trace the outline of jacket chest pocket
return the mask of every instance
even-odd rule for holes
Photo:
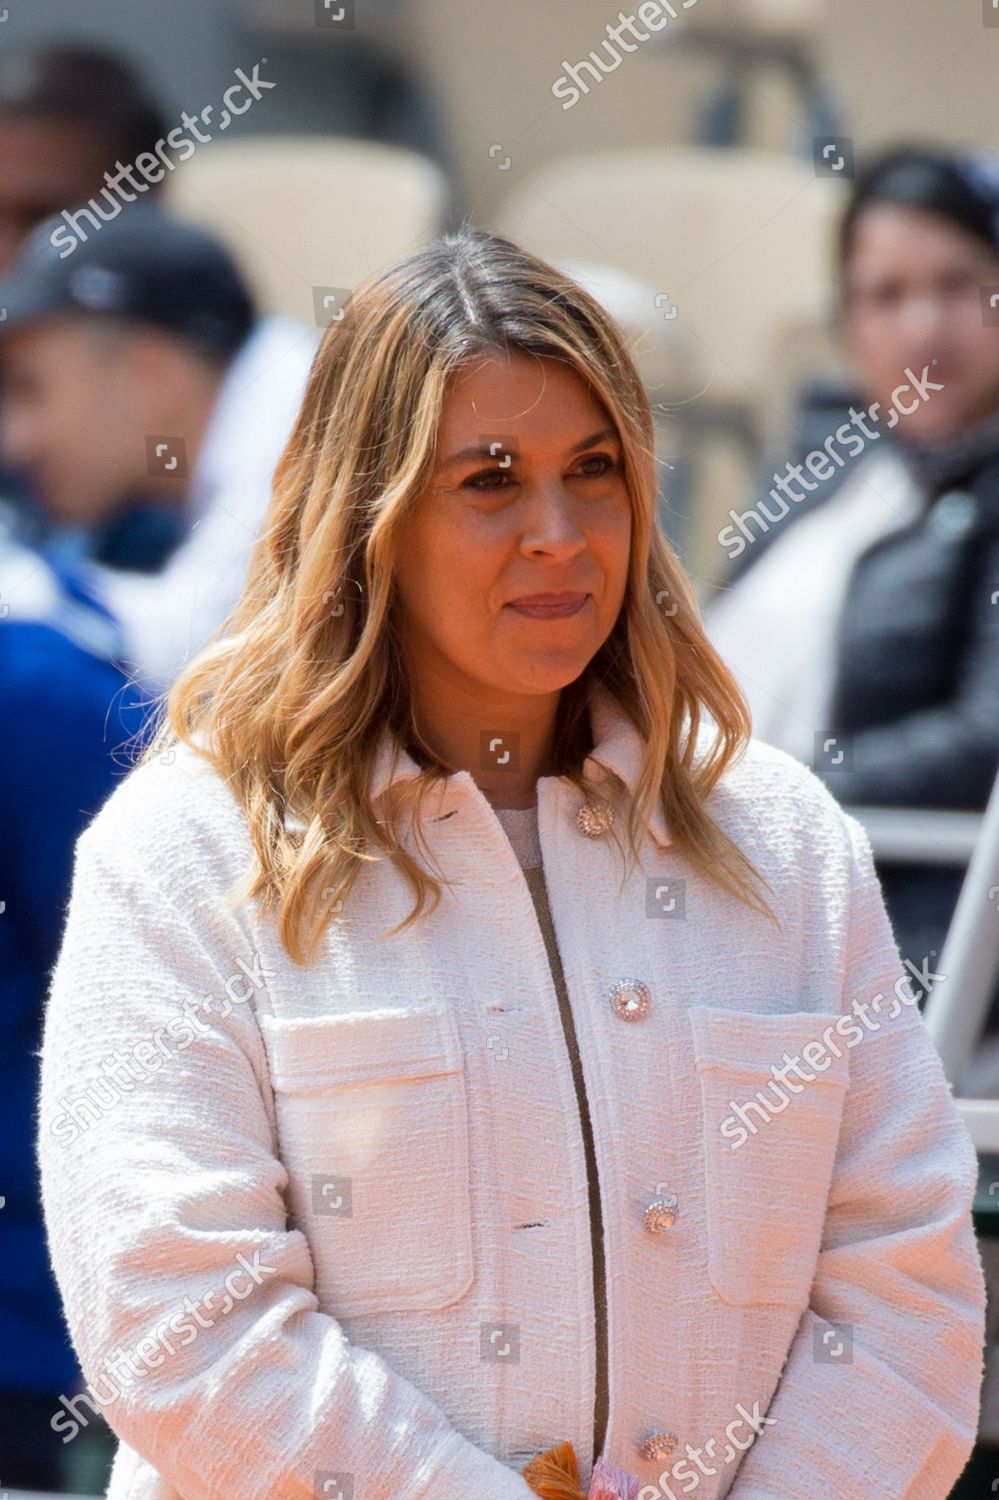
[[[336,1317],[442,1308],[459,1299],[472,1285],[473,1266],[468,1114],[464,1058],[456,1020],[449,1007],[395,1008],[300,1019],[260,1018],[270,1064],[283,1159],[289,1174],[289,1199],[293,1218],[309,1239],[316,1265],[317,1292],[324,1309]]]
[[[847,1042],[834,1028],[840,1013],[759,1014],[693,1006],[690,1011],[702,1107],[708,1243],[707,1269],[711,1285],[723,1301],[736,1306],[774,1303],[806,1307],[822,1238],[845,1094],[849,1084]],[[788,1083],[775,1080],[772,1068],[784,1070]],[[800,1055],[809,1042],[808,1059]]]

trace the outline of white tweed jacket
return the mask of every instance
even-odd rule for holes
[[[108,1495],[113,1500],[483,1500],[529,1496],[522,1465],[539,1449],[569,1438],[589,1479],[594,1401],[594,1307],[585,1157],[571,1070],[545,947],[526,881],[496,815],[468,772],[452,774],[424,817],[431,852],[449,881],[438,909],[402,935],[378,941],[411,907],[410,889],[388,861],[368,864],[312,966],[296,966],[280,948],[274,918],[224,900],[250,859],[246,819],[224,781],[184,747],[121,781],[79,840],[65,931],[45,1014],[37,1146],[51,1257],[90,1397],[66,1397],[53,1419],[68,1442],[98,1407],[120,1438]],[[578,792],[561,777],[538,781],[539,829],[550,901],[576,1029],[596,1147],[607,1271],[610,1459],[642,1477],[640,1500],[689,1494],[745,1500],[944,1500],[969,1456],[976,1434],[984,1338],[984,1277],[970,1222],[976,1158],[915,1002],[925,970],[906,984],[863,830],[804,765],[754,739],[712,792],[710,810],[768,880],[780,930],[695,871],[656,814],[628,879],[612,839],[580,832]],[[606,691],[591,703],[595,742],[588,770],[612,767],[633,785],[641,746]],[[384,738],[373,791],[417,769]]]

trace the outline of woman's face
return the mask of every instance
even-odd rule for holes
[[[946,440],[999,405],[999,301],[992,311],[988,306],[988,288],[999,293],[999,259],[985,244],[938,215],[889,205],[876,205],[860,213],[845,274],[844,343],[870,400],[880,400],[882,429],[892,404],[891,393],[908,380],[907,367],[920,379],[928,366],[928,379],[944,388],[928,390],[924,400],[907,390],[896,400],[898,432],[928,442]]]
[[[479,357],[454,378],[442,412],[434,474],[402,524],[396,571],[404,652],[415,688],[449,704],[462,699],[510,702],[511,696],[553,693],[578,677],[610,634],[625,596],[631,537],[631,501],[625,481],[621,445],[608,414],[575,371],[559,361],[517,353]],[[566,596],[553,603],[537,596]]]

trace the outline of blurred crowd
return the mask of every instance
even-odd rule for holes
[[[178,667],[213,636],[239,595],[251,548],[266,515],[272,473],[300,402],[319,330],[259,307],[234,256],[206,231],[167,212],[154,185],[138,202],[107,203],[107,217],[65,255],[64,211],[101,198],[108,166],[131,162],[167,132],[157,101],[131,66],[112,54],[72,47],[44,47],[0,61],[0,697],[6,730],[0,745],[0,1158],[2,1281],[0,1288],[0,1479],[7,1485],[58,1491],[69,1483],[68,1458],[50,1424],[60,1398],[83,1388],[47,1259],[33,1151],[37,1050],[48,973],[58,949],[76,838],[124,773]],[[837,242],[838,320],[852,383],[813,380],[802,388],[784,450],[744,498],[728,540],[730,569],[704,610],[710,634],[751,702],[755,733],[807,761],[845,805],[983,811],[999,765],[999,176],[989,154],[914,143],[882,151],[857,173]],[[916,962],[942,949],[963,871],[914,863],[881,871],[900,949]],[[107,1440],[96,1417],[74,1446],[74,1459]]]

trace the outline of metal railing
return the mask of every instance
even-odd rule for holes
[[[941,979],[931,988],[923,1007],[924,1021],[940,1055],[948,1082],[956,1085],[983,1030],[999,974],[999,778],[997,774],[984,815],[909,809],[851,807],[847,809],[866,827],[876,859],[888,862],[910,861],[930,865],[968,865],[938,964]],[[956,1096],[955,1101],[978,1151],[999,1153],[999,1099],[969,1099]]]
[[[70,1495],[65,1493],[53,1494],[39,1492],[8,1489],[0,1487],[0,1500],[89,1500],[89,1497]]]

